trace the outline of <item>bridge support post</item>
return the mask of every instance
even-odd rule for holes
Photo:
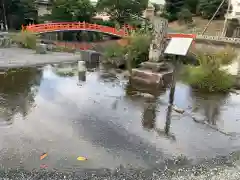
[[[59,32],[59,39],[57,40],[63,41],[63,32]]]

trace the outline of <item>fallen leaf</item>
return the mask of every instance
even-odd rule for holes
[[[86,161],[88,159],[86,157],[80,156],[76,159],[79,161]]]
[[[47,153],[43,153],[40,157],[40,160],[42,160],[47,157]]]

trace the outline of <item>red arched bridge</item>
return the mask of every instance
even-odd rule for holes
[[[125,26],[119,30],[115,28],[101,25],[96,24],[92,24],[83,22],[62,22],[58,23],[53,23],[41,24],[37,24],[29,25],[22,29],[35,33],[47,33],[51,32],[68,31],[90,31],[99,32],[115,36],[120,37],[128,36],[128,30],[134,29],[133,28],[129,26]]]
[[[35,24],[29,25],[25,27],[22,27],[22,29],[33,33],[47,33],[51,32],[70,31],[90,31],[99,32],[115,36],[120,37],[125,37],[129,35],[129,30],[133,30],[135,29],[128,25],[125,25],[120,29],[119,30],[115,28],[101,25],[96,24],[92,24],[83,22],[62,22],[58,23],[53,23],[39,24]],[[195,38],[196,38],[196,35],[192,34],[182,34],[172,33],[168,33],[167,37],[169,38],[176,37]]]

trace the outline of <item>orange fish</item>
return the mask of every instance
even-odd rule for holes
[[[44,153],[40,156],[40,160],[43,160],[46,156],[47,158],[47,153]]]

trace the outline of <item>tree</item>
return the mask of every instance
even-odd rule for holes
[[[163,12],[164,17],[168,19],[169,21],[173,21],[178,19],[177,14],[178,16],[178,12],[180,12],[185,3],[185,1],[183,0],[167,0],[165,1],[165,5],[164,14]]]
[[[52,5],[50,9],[51,13],[48,17],[50,19],[48,20],[57,21],[81,21],[90,22],[95,13],[94,7],[93,6],[89,0],[54,0],[56,1],[52,1]]]
[[[192,21],[192,14],[189,9],[184,7],[179,13],[178,11],[178,20],[179,22],[187,24],[192,23],[193,19]]]
[[[200,14],[203,18],[210,19],[216,11],[220,4],[221,4],[222,0],[210,0],[212,1],[204,0],[199,0],[198,10]],[[227,2],[226,0],[223,6],[222,6],[216,16],[216,18],[224,17],[225,12],[226,14],[227,6]]]
[[[21,25],[26,23],[27,18],[28,19],[32,19],[30,20],[35,21],[37,20],[37,10],[35,2],[35,0],[1,0],[0,13],[1,17],[4,17],[3,4],[5,8],[5,14],[7,19],[8,25],[9,23],[10,28],[14,28],[16,29],[21,28]]]
[[[129,21],[131,19],[131,15],[140,16],[142,16],[143,12],[147,7],[148,3],[148,0],[99,0],[97,4],[97,7],[99,11],[104,11],[108,13],[111,17],[111,19],[115,20],[121,24],[122,24]]]
[[[193,14],[197,14],[197,9],[199,2],[199,0],[185,0],[185,7]]]

